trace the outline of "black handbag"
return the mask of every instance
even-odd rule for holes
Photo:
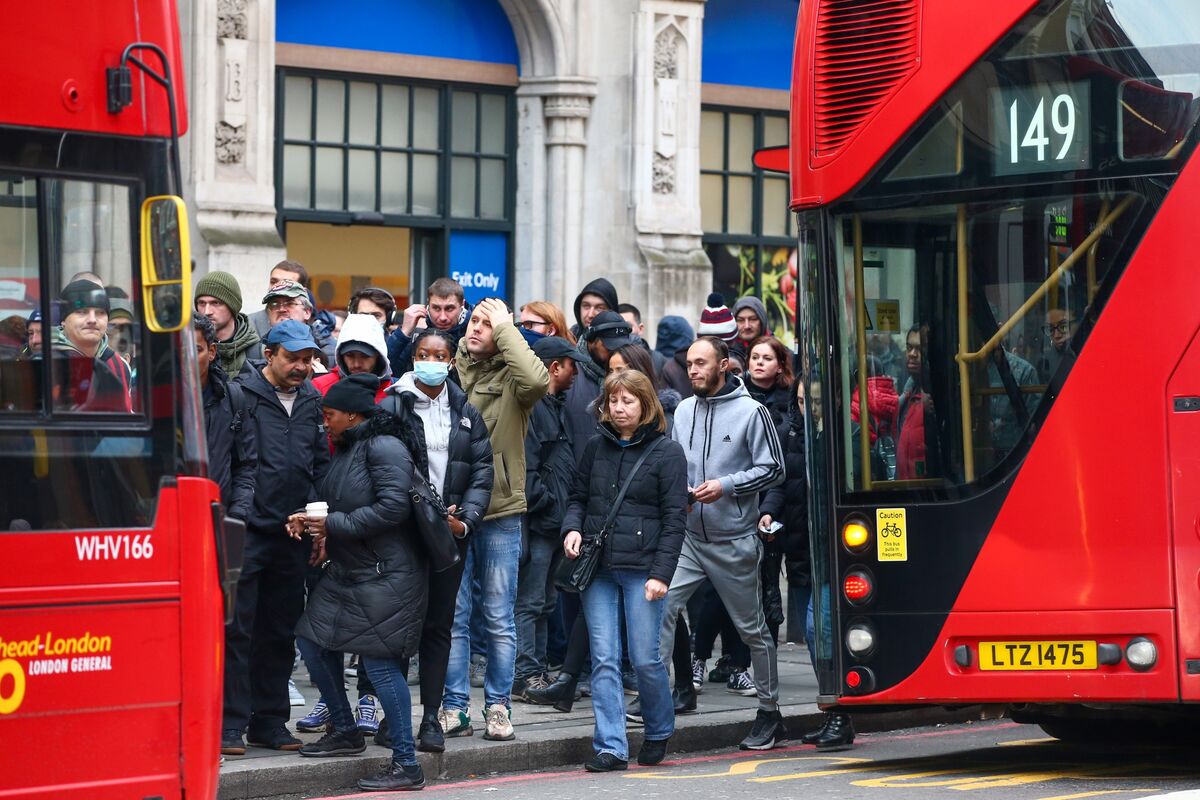
[[[438,492],[417,468],[413,470],[413,483],[409,490],[411,505],[411,514],[429,561],[430,569],[435,572],[440,572],[450,569],[459,563],[461,559],[456,541],[449,527],[447,518],[448,512]]]
[[[593,580],[599,565],[602,552],[610,531],[627,492],[635,476],[648,457],[665,439],[659,438],[645,449],[625,479],[603,525],[597,535],[582,544],[579,555],[574,559],[564,558],[555,571],[555,585],[559,590],[571,593],[581,593],[586,590]]]

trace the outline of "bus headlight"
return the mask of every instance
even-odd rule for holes
[[[852,655],[859,659],[867,658],[873,651],[875,646],[874,634],[870,627],[864,623],[854,623],[846,631],[845,640],[847,648]]]
[[[1136,671],[1147,671],[1155,665],[1157,660],[1157,647],[1146,637],[1136,637],[1127,644],[1125,651],[1125,657],[1130,668]]]

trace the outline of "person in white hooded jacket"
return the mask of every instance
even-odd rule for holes
[[[313,385],[323,396],[341,378],[351,374],[370,373],[380,378],[380,388],[375,402],[382,400],[388,387],[394,380],[388,358],[383,328],[374,315],[362,313],[348,314],[335,347],[335,365],[328,373],[314,378]]]

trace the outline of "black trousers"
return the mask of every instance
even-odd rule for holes
[[[468,538],[457,540],[460,557],[459,563],[450,569],[439,573],[429,572],[427,610],[423,626],[419,649],[420,695],[424,716],[434,716],[440,707],[444,691],[451,644],[451,629],[455,612],[457,596],[465,566]],[[408,659],[400,661],[402,670],[407,674],[409,666]]]
[[[282,521],[274,533],[247,531],[244,564],[238,585],[233,621],[226,626],[225,639],[224,708],[223,730],[248,731],[265,735],[286,724],[290,717],[288,683],[294,664],[294,631],[304,607],[305,577],[311,545],[308,541],[295,541],[286,536]]]
[[[751,656],[749,648],[745,645],[737,631],[720,597],[710,583],[706,583],[704,589],[696,594],[703,594],[704,598],[700,614],[695,623],[696,639],[695,643],[696,657],[706,661],[711,658],[716,636],[721,635],[723,654],[729,656],[731,665],[740,670],[746,670],[750,667]]]

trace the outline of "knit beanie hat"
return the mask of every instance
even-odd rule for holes
[[[720,293],[714,292],[707,297],[707,306],[701,314],[697,333],[698,337],[711,336],[726,341],[732,341],[737,336],[737,327],[732,313],[725,303],[724,297]]]
[[[241,313],[243,305],[241,289],[237,279],[232,274],[222,271],[210,271],[196,282],[193,296],[197,299],[204,296],[211,296],[228,306],[235,317]]]
[[[376,405],[375,400],[379,385],[379,380],[375,375],[363,373],[346,376],[335,383],[329,388],[323,400],[323,406],[350,413],[369,414],[374,412]]]

